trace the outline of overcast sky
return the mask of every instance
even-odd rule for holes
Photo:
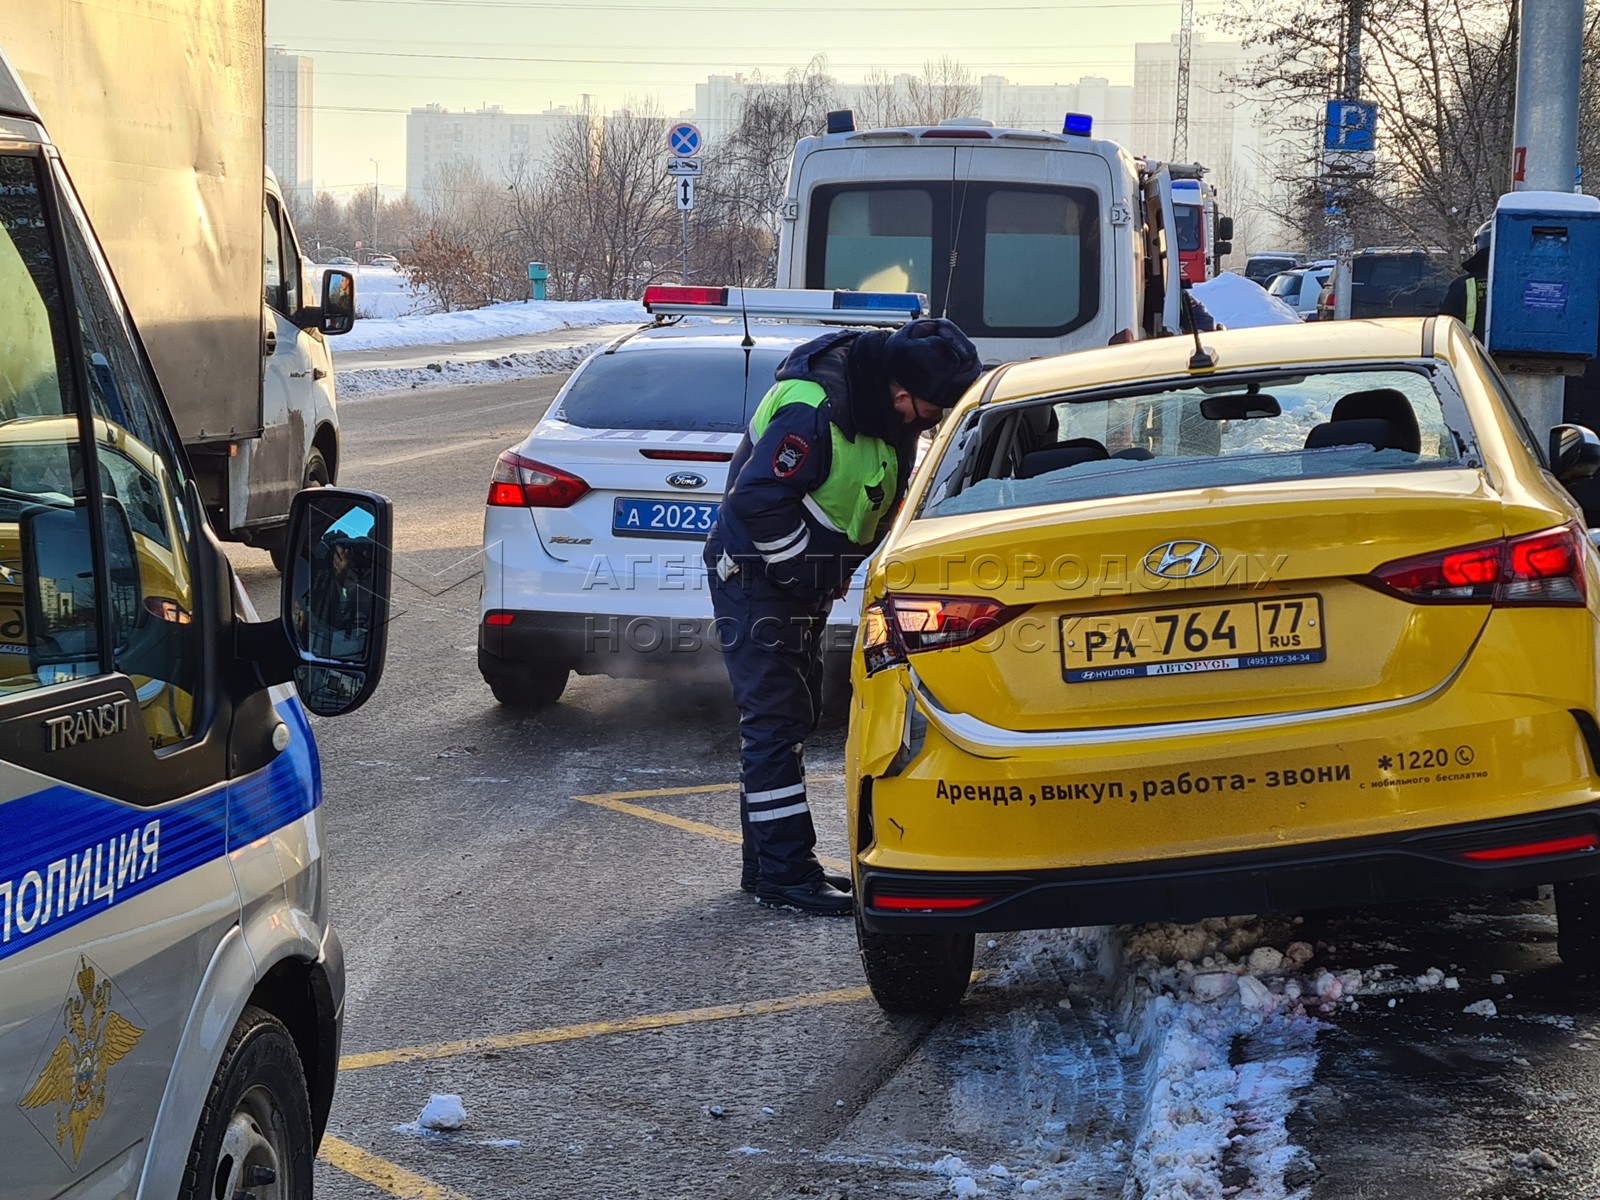
[[[1070,83],[1087,74],[1131,84],[1134,42],[1166,39],[1179,28],[1180,0],[945,0],[916,4],[886,0],[817,0],[807,7],[798,0],[593,0],[267,0],[267,41],[314,57],[314,174],[320,186],[341,194],[379,179],[386,191],[404,188],[405,111],[432,101],[456,109],[497,103],[509,111],[538,112],[555,105],[578,105],[586,93],[601,113],[650,97],[671,117],[694,106],[694,85],[709,75],[756,71],[773,75],[822,53],[840,81],[855,82],[874,67],[915,73],[926,61],[950,54],[977,76],[995,72],[1015,82]],[[1196,0],[1201,30],[1225,0]]]

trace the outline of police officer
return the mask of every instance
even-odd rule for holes
[[[824,915],[848,915],[853,907],[848,877],[825,875],[815,856],[815,838],[803,770],[803,741],[814,730],[821,707],[822,639],[830,606],[847,590],[852,573],[881,540],[906,490],[918,434],[935,426],[981,372],[976,350],[960,329],[946,319],[919,319],[895,330],[840,330],[798,346],[784,361],[730,464],[726,493],[705,552],[718,635],[740,717],[744,867],[741,886],[763,903]]]
[[[1452,281],[1448,287],[1440,308],[1441,315],[1452,315],[1463,321],[1476,338],[1482,341],[1485,335],[1484,323],[1487,304],[1487,276],[1488,272],[1491,222],[1484,222],[1474,234],[1473,250],[1462,262],[1463,275]]]

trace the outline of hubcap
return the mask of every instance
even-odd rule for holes
[[[214,1179],[213,1200],[286,1200],[288,1193],[284,1171],[289,1157],[284,1141],[285,1132],[269,1095],[264,1088],[249,1089],[241,1098],[222,1138]]]

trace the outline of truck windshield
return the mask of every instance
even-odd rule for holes
[[[1201,249],[1202,208],[1192,205],[1176,205],[1174,211],[1177,230],[1178,245],[1181,252],[1193,252]]]
[[[926,292],[935,312],[945,313],[970,335],[996,337],[1059,337],[1092,321],[1100,308],[1100,199],[1090,188],[971,181],[919,181],[911,183],[838,184],[819,187],[813,192],[806,274],[806,287]]]

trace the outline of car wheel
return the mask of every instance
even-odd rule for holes
[[[302,489],[328,486],[331,482],[331,474],[320,450],[314,448],[309,452],[303,475]],[[279,532],[267,546],[274,567],[281,575],[287,563],[286,528]]]
[[[315,1144],[307,1084],[295,1045],[285,1026],[267,1011],[249,1005],[234,1028],[208,1094],[182,1180],[179,1200],[209,1200],[220,1196],[235,1200],[311,1200],[313,1192],[312,1168]]]
[[[570,678],[570,669],[544,666],[525,667],[515,673],[484,677],[497,701],[507,707],[534,709],[554,705],[560,698]]]
[[[1555,884],[1555,897],[1558,926],[1558,953],[1565,967],[1582,975],[1600,974],[1600,878],[1590,878]]]
[[[974,954],[974,936],[970,934],[910,934],[873,932],[864,928],[858,913],[856,925],[859,949],[871,993],[884,1012],[939,1015],[958,1005],[969,986]]]

